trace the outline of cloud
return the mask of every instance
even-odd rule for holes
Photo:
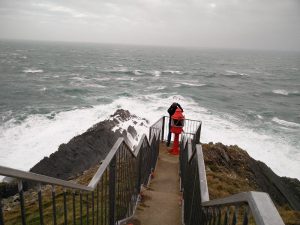
[[[85,14],[73,9],[63,6],[55,4],[49,3],[34,3],[33,6],[50,12],[54,12],[63,13],[67,15],[69,15],[73,17],[78,18],[86,17],[86,15]]]
[[[0,0],[0,38],[20,38],[52,40],[95,42],[113,42],[129,44],[164,45],[239,48],[262,48],[300,50],[299,42],[300,36],[300,2],[296,0],[212,0],[104,0],[54,0],[50,1],[46,0],[39,1],[35,0],[22,1],[14,0]]]

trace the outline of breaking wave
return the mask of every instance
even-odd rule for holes
[[[224,75],[229,76],[238,76],[245,77],[250,76],[246,73],[242,73],[231,70],[226,70]]]
[[[45,72],[41,69],[26,69],[22,71],[25,73],[41,73]]]
[[[178,95],[167,97],[165,98],[163,93],[141,96],[120,97],[112,102],[107,104],[97,105],[90,108],[76,109],[69,111],[54,113],[50,120],[47,115],[34,115],[28,116],[26,120],[19,124],[12,124],[8,126],[9,121],[5,122],[6,126],[0,126],[0,161],[2,165],[14,167],[17,165],[18,169],[23,169],[27,170],[45,156],[47,156],[56,151],[59,145],[67,142],[73,137],[83,132],[96,123],[108,118],[115,110],[120,108],[128,110],[139,117],[148,119],[150,125],[163,115],[165,115],[170,102],[180,102],[186,113],[186,117],[203,121],[203,128],[201,134],[201,140],[203,143],[212,141],[232,145],[236,144],[245,149],[253,157],[264,162],[280,175],[300,178],[299,176],[300,164],[299,166],[300,154],[295,154],[291,158],[289,152],[296,152],[297,146],[294,146],[285,139],[276,137],[276,134],[268,133],[260,133],[247,127],[244,123],[236,119],[229,117],[223,117],[202,107],[192,99]],[[273,118],[273,122],[286,126],[300,128],[299,124]],[[138,133],[148,133],[148,128],[144,126],[135,127]],[[134,121],[129,121],[126,125],[130,125],[135,126]],[[286,165],[289,165],[289,171],[286,170]]]
[[[182,82],[181,84],[186,86],[199,87],[206,86],[206,84],[194,83]]]
[[[276,117],[274,117],[273,116],[272,121],[278,124],[282,125],[286,127],[296,128],[300,128],[300,124],[288,121],[282,120]]]
[[[288,92],[287,90],[281,89],[275,89],[277,90],[273,90],[272,93],[280,95],[288,96],[289,95],[296,95],[300,93],[298,91],[294,91]]]

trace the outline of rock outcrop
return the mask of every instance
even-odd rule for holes
[[[124,121],[139,119],[134,115],[130,114],[130,111],[119,109],[107,120],[98,123],[84,133],[73,138],[66,144],[61,144],[56,152],[43,159],[33,167],[30,171],[36,173],[67,180],[76,177],[84,171],[97,164],[103,160],[116,141],[120,137],[127,137],[127,131],[135,138],[137,133],[133,126],[129,126],[127,130],[123,130],[118,128]]]
[[[207,144],[202,144],[209,185],[217,187],[210,193],[212,197],[223,197],[227,194],[233,194],[242,191],[260,191],[267,192],[275,203],[281,206],[288,205],[295,210],[300,210],[300,184],[299,180],[285,177],[280,177],[273,172],[267,165],[250,157],[247,152],[241,149],[237,146],[226,146],[220,143],[215,144],[211,143]],[[222,185],[219,192],[218,191],[218,185]]]

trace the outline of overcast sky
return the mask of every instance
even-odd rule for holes
[[[300,50],[300,0],[53,0],[49,1],[25,0],[0,0],[0,38],[11,39],[20,39],[87,42],[113,43],[147,45],[192,46],[214,48],[240,48],[263,49]]]

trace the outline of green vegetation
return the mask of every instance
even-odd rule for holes
[[[211,200],[213,199],[225,197],[242,192],[255,191],[261,191],[252,174],[247,165],[247,161],[249,157],[247,153],[236,146],[229,146],[225,147],[218,144],[211,144],[203,145],[203,149],[206,167],[206,172],[209,191],[209,195]],[[277,204],[275,204],[278,210],[286,225],[300,225],[300,212],[291,209],[288,205],[280,206]],[[239,217],[241,218],[242,215],[240,211]],[[255,223],[252,221],[253,225]]]

